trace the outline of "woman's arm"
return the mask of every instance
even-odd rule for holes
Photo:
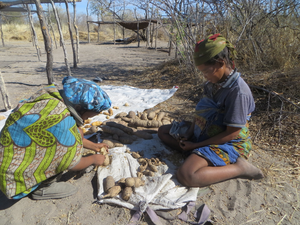
[[[107,152],[108,150],[108,145],[103,143],[95,143],[85,138],[84,139],[84,135],[83,132],[81,128],[78,128],[82,137],[83,143],[83,147],[87,148],[94,151],[99,152],[102,147],[105,147],[106,149]]]
[[[185,151],[193,150],[194,149],[205,146],[215,144],[213,145],[223,144],[232,140],[236,138],[239,134],[241,130],[241,128],[227,126],[226,130],[223,132],[204,141],[196,143],[188,141],[181,140],[180,143],[179,142],[181,148]]]

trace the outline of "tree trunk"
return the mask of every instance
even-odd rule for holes
[[[58,16],[57,11],[55,7],[55,5],[53,1],[54,0],[50,0],[53,10],[56,20],[58,29],[59,30],[60,38],[60,42],[63,49],[64,55],[64,59],[68,72],[68,76],[71,76],[71,72],[67,57],[67,51],[65,45],[62,31],[61,26],[60,20]]]
[[[79,62],[79,33],[78,28],[76,24],[76,4],[75,0],[73,0],[73,16],[74,14],[73,21],[73,25],[75,30],[76,36],[76,58],[78,64]]]
[[[8,94],[6,89],[4,80],[0,71],[0,90],[2,95],[3,103],[4,101],[4,106],[6,110],[10,110],[12,108],[10,103],[9,100]]]
[[[87,14],[86,18],[87,24],[88,38],[88,43],[90,43],[90,35],[89,24],[88,19],[89,21],[89,13],[88,9],[90,0],[88,0],[86,10]]]
[[[57,45],[55,33],[53,28],[51,19],[50,15],[50,11],[49,6],[48,4],[48,19],[50,28],[52,32],[54,41],[56,48],[57,50]]]
[[[39,48],[37,37],[33,23],[32,19],[32,15],[29,7],[28,4],[26,6],[28,14],[28,16],[31,27],[33,44],[36,49],[37,54],[39,62],[40,61],[41,61],[40,57],[41,55],[40,46]]]
[[[2,24],[2,17],[0,14],[0,26],[1,38],[3,47],[5,47],[4,39],[3,35]]]
[[[67,13],[67,19],[69,30],[70,37],[71,43],[73,54],[73,67],[76,68],[77,68],[77,63],[76,50],[74,45],[73,34],[71,27],[70,20],[70,16],[68,4],[68,0],[65,0],[66,9]]]
[[[137,33],[138,43],[138,47],[140,47],[140,42],[139,29],[139,19],[137,19]]]
[[[52,84],[54,81],[52,72],[53,64],[52,46],[50,36],[45,18],[43,14],[43,9],[41,5],[40,0],[34,0],[36,6],[38,17],[40,22],[41,30],[43,35],[45,47],[45,49],[47,57],[46,71],[48,80],[48,84]]]

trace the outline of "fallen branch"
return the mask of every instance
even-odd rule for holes
[[[249,85],[250,87],[265,91],[266,92],[278,97],[279,98],[282,100],[286,101],[294,106],[299,109],[300,109],[300,107],[296,105],[296,104],[289,100],[283,97],[279,94],[273,91],[268,90],[264,88],[252,85]]]

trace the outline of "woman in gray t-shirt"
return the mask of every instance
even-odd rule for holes
[[[197,43],[194,54],[194,59],[196,67],[200,70],[207,81],[205,85],[203,97],[196,106],[193,123],[185,133],[179,137],[173,133],[172,125],[162,126],[159,130],[158,134],[161,140],[170,146],[189,154],[186,160],[177,171],[177,178],[183,185],[191,187],[201,187],[231,179],[236,178],[259,179],[264,178],[262,172],[246,160],[252,147],[248,127],[248,121],[255,108],[254,100],[250,88],[242,78],[235,68],[233,60],[235,53],[234,47],[224,37],[219,34],[215,34]]]

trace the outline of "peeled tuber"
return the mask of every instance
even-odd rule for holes
[[[112,116],[113,115],[113,111],[110,107],[108,110],[109,116]]]
[[[108,191],[111,187],[115,186],[115,181],[113,177],[111,176],[107,176],[104,180],[103,184],[104,192],[107,193],[108,193]]]
[[[122,199],[126,201],[128,201],[132,194],[133,193],[132,188],[133,187],[125,187],[123,191],[122,192]]]
[[[135,184],[135,179],[133,177],[129,177],[125,179],[125,185],[128,187],[133,187]]]
[[[108,189],[107,193],[109,194],[103,196],[103,198],[112,197],[114,197],[118,195],[121,191],[121,186],[117,185],[115,186],[114,186],[109,189]]]
[[[144,186],[145,185],[145,181],[144,181],[139,177],[134,177],[135,183],[134,187],[137,188],[141,186]]]
[[[132,154],[132,157],[136,158],[136,159],[141,157],[139,153],[135,152],[132,152],[131,156]]]
[[[105,159],[102,165],[102,166],[106,166],[110,164],[110,157],[107,155],[105,155]]]

